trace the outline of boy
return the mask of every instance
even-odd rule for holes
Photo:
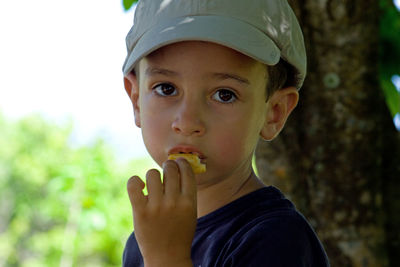
[[[295,17],[286,0],[140,0],[136,9],[134,25],[126,38],[128,53],[123,69],[125,88],[133,104],[135,123],[141,128],[144,142],[151,156],[163,169],[163,181],[158,170],[148,170],[146,177],[148,196],[143,195],[144,183],[137,175],[128,180],[128,192],[132,206],[135,231],[128,239],[123,256],[123,266],[183,266],[329,266],[327,257],[314,231],[288,200],[275,187],[263,185],[252,169],[252,157],[260,136],[265,140],[272,140],[281,130],[287,118],[298,102],[298,91],[304,80],[306,69],[306,59],[302,33]],[[205,173],[194,174],[190,164],[183,158],[168,160],[169,154],[195,154],[206,167]]]

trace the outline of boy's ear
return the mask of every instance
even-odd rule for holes
[[[138,101],[139,101],[139,82],[136,75],[132,73],[127,74],[129,75],[124,76],[124,83],[125,89],[132,103],[134,111],[135,122],[136,126],[140,128],[141,127],[140,122],[140,109]]]
[[[286,121],[290,114],[296,106],[299,99],[299,95],[298,90],[294,87],[288,87],[276,91],[269,99],[267,103],[267,110],[266,119],[263,127],[260,134],[263,139],[269,141],[275,138],[280,132],[285,124]]]

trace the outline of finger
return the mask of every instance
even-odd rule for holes
[[[150,169],[146,174],[146,181],[148,193],[148,199],[149,203],[159,203],[161,200],[163,193],[163,186],[161,180],[160,172],[159,171],[155,169]]]
[[[146,202],[146,198],[144,195],[143,190],[145,186],[144,182],[137,176],[133,176],[128,180],[127,185],[127,187],[128,195],[133,209],[139,206],[143,206]]]
[[[182,194],[187,195],[192,197],[196,197],[197,186],[194,173],[188,161],[183,158],[178,158],[176,161],[179,167],[181,184],[181,190]]]
[[[167,160],[163,165],[164,188],[165,195],[168,197],[173,197],[177,195],[180,191],[180,177],[178,166],[176,162],[171,160]]]

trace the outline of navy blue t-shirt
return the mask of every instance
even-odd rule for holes
[[[292,267],[309,266],[322,267],[329,266],[326,254],[314,231],[302,215],[297,211],[292,203],[275,187],[269,186],[250,193],[205,216],[198,219],[196,231],[192,247],[192,258],[194,267],[260,267],[264,266],[273,267]],[[133,232],[127,241],[123,256],[123,267],[136,267],[143,266],[143,261]]]

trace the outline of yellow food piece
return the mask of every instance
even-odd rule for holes
[[[178,158],[184,158],[188,161],[191,166],[194,173],[197,174],[204,173],[206,170],[206,165],[201,163],[200,160],[200,159],[197,155],[193,154],[184,153],[181,153],[177,154],[172,154],[168,156],[168,160],[175,160]]]

